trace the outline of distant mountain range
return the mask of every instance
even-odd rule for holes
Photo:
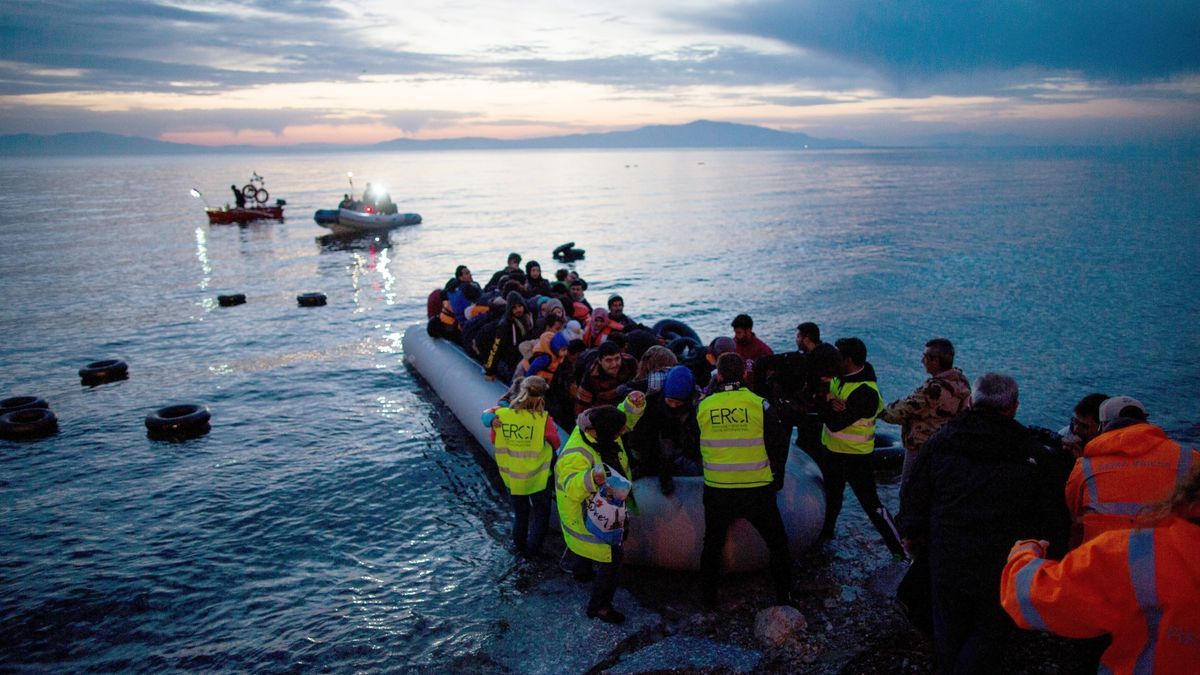
[[[802,133],[786,132],[750,125],[700,120],[688,124],[647,126],[631,131],[554,136],[517,140],[506,140],[477,137],[436,140],[398,139],[367,145],[308,144],[269,147],[242,145],[208,146],[165,142],[146,138],[97,132],[56,134],[47,136],[20,134],[0,136],[0,155],[19,156],[144,155],[250,153],[277,152],[324,152],[503,149],[734,148],[819,149],[864,147],[858,141],[815,138]]]

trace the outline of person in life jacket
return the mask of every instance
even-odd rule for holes
[[[621,440],[622,434],[636,425],[645,408],[645,394],[634,391],[618,407],[600,406],[586,410],[578,416],[576,427],[560,451],[554,467],[557,507],[563,535],[570,556],[574,558],[574,577],[581,582],[594,576],[595,580],[586,610],[587,616],[611,623],[622,623],[625,617],[611,605],[623,556],[623,546],[603,542],[589,531],[584,520],[584,505],[604,484],[610,471],[618,472],[626,480],[631,478],[629,462]],[[598,571],[593,571],[593,563],[597,563]],[[631,493],[626,502],[633,501]]]
[[[509,492],[514,511],[513,540],[516,552],[523,557],[537,557],[548,528],[550,495],[549,481],[553,452],[560,442],[556,425],[545,411],[545,396],[549,386],[541,377],[531,376],[522,379],[508,406],[503,402],[483,413],[484,424],[490,426],[496,464],[502,480]]]
[[[1129,396],[1115,396],[1100,405],[1101,433],[1086,444],[1067,481],[1066,503],[1076,524],[1072,540],[1085,542],[1105,531],[1133,527],[1141,510],[1168,497],[1194,466],[1200,465],[1200,454],[1193,450],[1183,450],[1180,445],[1167,437],[1162,429],[1147,422],[1148,416],[1142,404]]]
[[[772,430],[781,426],[770,413],[768,403],[741,385],[746,368],[744,359],[735,352],[726,352],[718,358],[716,380],[712,394],[701,401],[696,414],[704,479],[703,495],[705,530],[701,556],[701,597],[706,609],[716,609],[722,557],[729,528],[737,518],[744,518],[760,533],[770,554],[770,569],[778,604],[790,602],[791,562],[786,533],[776,500],[776,493],[782,486],[788,441],[770,437]],[[782,450],[782,457],[776,452],[772,463],[767,446]]]
[[[615,321],[611,321],[607,310],[598,307],[592,313],[585,328],[582,339],[587,347],[594,348],[605,342],[610,334],[614,331],[621,331],[624,327]]]
[[[1001,602],[1008,615],[1022,628],[1043,630],[1067,637],[1084,638],[1111,635],[1111,644],[1100,658],[1100,671],[1117,675],[1140,673],[1175,674],[1196,673],[1200,662],[1200,527],[1200,469],[1194,469],[1169,500],[1148,512],[1154,527],[1103,531],[1058,561],[1045,559],[1046,541],[1021,539],[1011,549],[1001,582]]]
[[[566,355],[569,339],[562,331],[549,331],[541,334],[537,344],[531,349],[528,357],[521,362],[518,372],[528,375],[535,375],[542,378],[548,383],[553,382],[557,369]]]
[[[829,390],[826,400],[819,403],[819,413],[822,423],[821,441],[826,450],[822,467],[826,499],[826,509],[821,541],[835,537],[835,525],[842,506],[845,484],[849,483],[860,504],[894,556],[906,557],[897,529],[890,514],[878,497],[872,454],[874,450],[876,419],[884,409],[873,367],[866,359],[868,350],[858,337],[837,339],[835,345],[840,357],[838,376],[826,374],[821,379],[828,382]]]

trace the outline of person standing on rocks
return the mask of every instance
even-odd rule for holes
[[[700,447],[705,485],[703,495],[705,530],[701,559],[701,596],[706,609],[716,609],[722,555],[729,527],[737,518],[745,518],[763,537],[770,555],[770,571],[778,604],[787,604],[790,598],[791,562],[786,533],[776,500],[776,493],[782,486],[788,441],[777,443],[779,425],[765,400],[742,386],[746,362],[732,350],[719,356],[713,392],[698,405],[697,420],[700,431]],[[782,444],[782,455],[768,452],[768,447],[776,448]]]
[[[921,449],[930,436],[948,421],[966,409],[969,403],[971,387],[968,379],[959,368],[953,367],[955,352],[952,342],[944,338],[936,338],[928,341],[921,359],[924,369],[930,376],[910,394],[887,405],[880,417],[885,421],[902,426],[902,442],[906,450],[901,475],[901,485],[906,483],[912,467]]]

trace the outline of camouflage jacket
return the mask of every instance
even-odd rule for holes
[[[955,367],[941,372],[927,379],[907,397],[899,399],[887,405],[881,416],[884,421],[902,426],[902,441],[905,448],[911,451],[920,449],[933,433],[948,421],[969,407],[971,386],[968,380],[961,370]]]

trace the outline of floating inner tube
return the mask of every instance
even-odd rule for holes
[[[652,328],[653,332],[668,343],[677,338],[684,337],[689,338],[699,345],[704,344],[696,332],[684,322],[672,319],[664,319],[655,323]]]
[[[246,295],[239,293],[238,294],[218,295],[217,299],[220,306],[228,307],[243,304],[246,302]]]
[[[48,409],[49,405],[45,400],[39,397],[29,396],[18,396],[0,400],[0,416],[18,410],[34,408]]]
[[[680,363],[684,363],[693,361],[703,353],[704,347],[697,341],[689,337],[677,337],[667,343],[667,348],[674,353]]]
[[[556,260],[567,262],[582,259],[585,255],[585,249],[574,248],[575,242],[571,241],[561,245],[554,249],[551,256]]]
[[[144,418],[150,438],[158,440],[179,440],[201,436],[209,432],[211,415],[207,407],[197,404],[180,404],[162,408]]]
[[[128,367],[125,362],[113,359],[93,362],[78,371],[82,384],[92,386],[127,379],[128,375]]]
[[[327,301],[325,294],[317,292],[309,292],[297,296],[297,301],[300,306],[308,307],[317,306],[322,306],[326,305]]]
[[[0,415],[0,437],[9,440],[20,440],[40,438],[54,434],[58,429],[57,419],[54,413],[46,408],[31,408],[20,409]]]

